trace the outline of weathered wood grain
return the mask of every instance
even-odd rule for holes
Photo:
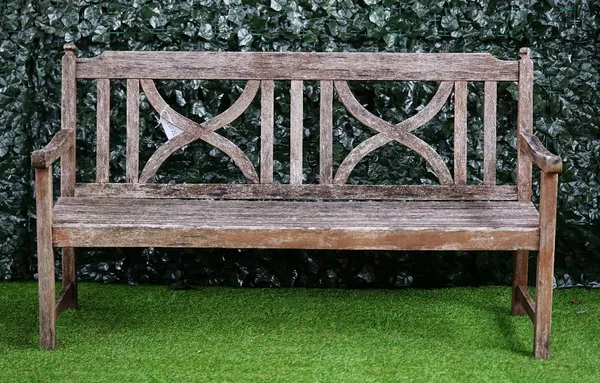
[[[56,245],[91,246],[124,246],[274,248],[425,250],[474,250],[489,249],[500,250],[535,249],[539,240],[538,215],[533,204],[523,204],[516,202],[435,202],[431,201],[411,202],[328,202],[232,201],[95,198],[60,199],[55,210],[54,240]]]
[[[388,250],[515,250],[512,314],[528,314],[534,321],[534,356],[545,359],[549,357],[557,186],[561,160],[545,150],[533,133],[533,66],[528,49],[521,49],[521,61],[500,61],[487,54],[287,53],[179,52],[107,52],[93,59],[76,59],[73,44],[66,44],[63,60],[61,130],[45,148],[35,152],[31,158],[36,171],[36,190],[41,348],[56,347],[56,317],[64,308],[77,308],[77,281],[74,247],[192,247]],[[175,151],[200,138],[230,156],[250,183],[245,185],[177,185],[149,184],[164,161]],[[239,99],[220,115],[199,124],[175,112],[159,94],[152,79],[197,79],[249,79]],[[355,98],[346,82],[353,80],[406,80],[443,81],[430,103],[406,121],[393,125],[368,112]],[[424,157],[442,185],[344,185],[353,168],[367,154],[394,140]],[[98,78],[97,184],[75,184],[76,78]],[[496,186],[496,81],[519,81],[517,186]],[[126,184],[109,184],[109,144],[110,77],[127,79],[127,139]],[[304,80],[321,80],[320,119],[320,184],[302,185],[303,89]],[[484,110],[484,185],[466,185],[467,175],[467,81],[485,81]],[[290,185],[273,185],[273,161],[274,91],[273,80],[291,80],[290,143]],[[440,155],[430,146],[410,132],[430,120],[443,106],[455,87],[455,163],[454,180]],[[261,176],[240,148],[215,132],[243,114],[261,88]],[[139,177],[139,83],[153,108],[166,120],[184,131],[163,145],[151,156]],[[377,133],[354,148],[333,176],[332,131],[334,86],[341,102],[356,119]],[[535,305],[527,292],[527,259],[529,250],[539,250]],[[542,168],[540,214],[531,202],[531,160]],[[55,301],[53,244],[63,248],[63,290]],[[61,156],[61,197],[53,209],[51,163]]]
[[[55,267],[54,254],[52,242],[53,211],[52,182],[52,167],[35,169],[36,185],[36,218],[38,273],[39,307],[40,348],[45,349],[54,349],[56,346],[56,332],[55,289]]]
[[[79,309],[78,302],[78,295],[77,288],[78,286],[76,260],[76,250],[72,247],[64,247],[62,250],[62,283],[64,294],[60,295],[61,305],[61,309],[71,309],[75,310]],[[55,313],[58,317],[59,312]]]
[[[77,113],[76,109],[77,99],[76,73],[77,69],[75,52],[76,48],[75,44],[64,44],[65,53],[62,60],[61,105],[61,130],[68,130],[71,142],[69,147],[61,157],[61,196],[68,197],[74,196],[76,179],[76,129]],[[52,312],[47,312],[45,321],[50,322],[45,325],[46,330],[40,332],[42,337],[41,348],[55,348],[56,344],[55,323],[56,312],[54,299],[55,295],[54,288],[55,284],[53,280],[51,287],[46,283],[46,289],[52,288],[52,293],[46,292],[46,305],[52,305]],[[66,251],[67,257],[63,259],[63,269],[68,271],[67,279],[76,279],[75,270],[75,258],[68,256],[75,250],[67,246],[62,251]],[[52,253],[52,263],[51,274],[46,277],[54,279],[54,253],[50,242],[48,252]],[[49,197],[52,205],[52,192],[50,192]],[[50,268],[50,260],[46,259],[49,264],[45,267]],[[42,335],[51,331],[52,335]],[[48,242],[47,238],[43,238],[44,243]],[[76,306],[76,295],[70,297],[75,299]],[[43,306],[40,302],[40,313]]]
[[[511,315],[521,316],[526,314],[525,308],[522,304],[521,300],[519,300],[518,291],[521,288],[527,288],[528,282],[528,263],[529,251],[523,250],[519,250],[514,253],[513,258],[513,267],[512,290]]]
[[[123,184],[113,183],[109,184],[77,184],[76,197],[106,197],[151,198],[226,199],[318,200],[457,200],[462,201],[479,200],[517,201],[516,186],[512,185],[505,185],[492,187],[479,185],[456,186],[452,185],[438,185],[434,186],[422,185],[324,185],[307,184],[301,185],[264,184],[260,185],[244,184]]]
[[[532,299],[527,290],[526,286],[519,286],[516,290],[516,298],[520,306],[524,309],[524,314],[526,313],[533,322],[535,322],[535,304]]]
[[[421,109],[418,113],[404,121],[401,122],[395,125],[395,128],[408,133],[422,126],[431,120],[441,109],[447,101],[451,93],[454,86],[454,83],[450,81],[444,81],[440,83],[438,90],[427,105]]]
[[[134,79],[128,78],[127,81],[127,119],[126,132],[127,136],[126,151],[126,183],[138,183],[139,171],[139,80],[135,78]]]
[[[320,136],[320,147],[319,152],[320,162],[319,169],[320,167],[319,182],[322,184],[331,184],[333,181],[333,152],[332,148],[333,144],[332,138],[333,120],[333,81],[320,81],[320,122],[319,126]]]
[[[283,80],[405,80],[438,81],[442,80],[483,81],[491,80],[500,81],[516,81],[518,74],[518,63],[514,61],[501,61],[486,53],[440,53],[319,53],[215,52],[141,52],[114,51],[106,52],[95,58],[78,59],[77,78],[137,78],[160,79],[202,79]]]
[[[152,107],[164,118],[185,132],[187,131],[201,135],[206,135],[210,132],[215,131],[224,127],[232,122],[242,114],[248,107],[256,96],[260,87],[260,81],[248,81],[239,98],[227,109],[223,112],[201,123],[197,123],[183,116],[170,107],[157,90],[155,83],[151,80],[140,80],[142,89]]]
[[[538,238],[535,229],[516,229],[494,230],[485,233],[464,230],[459,232],[439,231],[435,228],[430,230],[406,230],[402,231],[374,230],[290,229],[254,230],[232,229],[182,229],[176,228],[157,229],[136,225],[121,228],[101,227],[94,229],[82,227],[64,228],[57,228],[55,232],[55,245],[69,244],[79,247],[178,247],[234,248],[271,249],[374,250],[466,251],[471,250],[514,250],[520,248],[535,248]]]
[[[140,184],[150,183],[154,181],[154,178],[158,170],[167,158],[171,156],[176,151],[198,139],[198,135],[188,131],[184,131],[184,132],[172,138],[157,148],[145,165],[141,173],[139,181]],[[209,140],[214,141],[216,134],[210,136]],[[182,125],[176,125],[179,127]]]
[[[545,359],[549,359],[550,355],[550,339],[552,312],[552,305],[555,239],[558,181],[558,174],[552,173],[542,173],[540,183],[540,202],[539,219],[540,237],[537,266],[536,285],[536,308],[534,326],[534,354],[536,358]]]
[[[247,81],[246,86],[239,97],[231,106],[221,113],[209,119],[198,125],[211,131],[215,131],[224,127],[225,127],[243,114],[255,98],[260,88],[261,82],[259,81]],[[156,89],[153,81],[144,80],[144,84],[149,84],[144,89],[152,88]],[[170,109],[171,113],[165,116],[169,118],[175,111]],[[197,125],[193,125],[197,129]],[[158,94],[157,90],[155,93]]]
[[[57,320],[61,312],[67,309],[76,309],[76,307],[73,307],[73,296],[76,296],[76,286],[69,282],[65,283],[63,280],[63,287],[59,294],[56,298],[55,309],[55,317]]]
[[[456,81],[455,86],[454,117],[454,183],[460,185],[465,185],[467,177],[467,83],[464,81]]]
[[[388,125],[395,131],[407,133],[421,126],[433,118],[447,101],[453,87],[453,82],[442,82],[436,93],[430,102],[414,116],[393,126],[378,117],[373,115],[358,103],[350,99],[354,98],[349,89],[344,89],[342,96],[352,109],[351,113],[356,113],[361,116],[362,120],[358,119],[364,124],[372,128],[384,125]],[[395,139],[387,135],[381,133],[362,142],[354,148],[346,157],[338,169],[334,183],[340,184],[344,184],[347,180],[351,172],[360,161],[367,155],[373,151],[394,140]],[[451,177],[449,171],[442,168],[443,159],[435,159],[435,162],[440,169],[437,169],[444,179],[444,183],[451,183]],[[428,145],[417,141],[413,144],[420,150],[429,154],[432,150],[427,148]],[[438,154],[434,152],[429,156],[433,158]],[[416,141],[409,138],[408,141]]]
[[[261,142],[260,151],[261,155],[260,166],[260,180],[261,184],[273,184],[273,163],[274,127],[274,81],[264,80],[261,83]]]
[[[76,99],[77,95],[76,88],[76,58],[74,53],[76,49],[75,44],[64,44],[65,53],[62,59],[61,105],[61,130],[76,131]],[[61,157],[61,196],[74,196],[74,187],[76,180],[76,133],[69,136],[72,141],[69,146],[69,149],[65,151]]]
[[[483,109],[484,131],[484,148],[483,183],[486,185],[492,185],[496,184],[496,168],[497,164],[496,155],[496,122],[497,86],[497,82],[493,81],[487,81],[484,85],[484,100]]]
[[[452,224],[446,230],[455,230],[463,227],[500,227],[506,224],[517,227],[538,227],[538,214],[532,203],[522,203],[515,201],[338,201],[331,202],[319,201],[220,201],[208,200],[117,198],[70,198],[61,199],[55,210],[55,223],[69,223],[77,224],[81,214],[90,215],[81,223],[110,223],[115,216],[121,214],[120,223],[135,222],[145,213],[159,214],[161,219],[146,217],[149,223],[181,226],[192,225],[233,225],[247,227],[260,227],[271,224],[261,219],[276,219],[282,224],[288,224],[294,227],[311,227],[313,221],[321,225],[340,228],[359,226],[365,223],[379,227],[391,227],[411,225],[415,227],[426,226],[436,226],[442,223]],[[362,217],[362,221],[343,222],[349,216]],[[248,222],[236,220],[240,217],[254,217],[259,219]],[[484,218],[489,220],[486,225],[477,221]],[[435,217],[435,213],[447,213]],[[173,211],[164,208],[173,206]],[[180,222],[182,217],[186,217],[185,222]],[[403,209],[402,215],[397,213]],[[298,218],[306,218],[300,222]]]
[[[74,139],[75,131],[70,129],[64,129],[55,134],[49,143],[44,148],[34,151],[31,158],[31,166],[34,168],[45,168],[49,167],[60,157],[66,154],[70,151],[71,147],[74,143]]]
[[[520,133],[519,143],[521,152],[530,157],[541,169],[544,173],[561,173],[562,169],[562,159],[558,156],[553,154],[546,149],[541,142],[535,135],[528,133]]]
[[[290,108],[290,184],[302,184],[303,171],[303,134],[304,130],[303,121],[303,81],[291,81]]]
[[[518,142],[517,153],[517,184],[519,200],[524,201],[530,201],[532,190],[532,162],[530,157],[522,150],[526,147],[520,142],[524,139],[522,133],[527,133],[531,134],[533,130],[533,63],[529,56],[530,48],[521,48],[520,52],[521,58],[519,62],[518,96],[517,125],[517,138]]]
[[[248,183],[259,183],[259,178],[253,165],[240,148],[228,139],[214,132],[210,132],[206,135],[201,137],[197,134],[188,132],[184,132],[168,141],[157,149],[146,164],[140,178],[140,183],[151,183],[160,166],[171,154],[182,147],[200,139],[215,147],[227,154],[242,172]]]
[[[239,99],[225,111],[211,119],[199,124],[181,115],[171,108],[160,95],[153,81],[149,80],[142,80],[141,83],[143,91],[152,107],[165,119],[180,129],[184,132],[159,147],[147,162],[140,177],[140,183],[146,183],[151,182],[159,168],[172,153],[184,146],[196,140],[200,139],[226,153],[240,169],[248,183],[259,183],[259,178],[253,164],[238,146],[226,138],[216,133],[215,131],[230,123],[242,114],[250,104],[255,96],[260,86],[260,81],[249,81]]]
[[[97,79],[97,122],[96,157],[96,182],[101,183],[109,183],[110,137],[110,79]]]
[[[355,148],[354,153],[350,153],[337,170],[334,180],[335,184],[344,184],[353,168],[370,150],[375,149],[392,140],[394,140],[419,154],[431,166],[432,170],[438,178],[441,184],[452,184],[452,178],[448,169],[440,155],[430,146],[420,139],[404,130],[397,129],[395,126],[374,115],[361,105],[352,93],[346,81],[335,81],[334,84],[338,97],[350,114],[363,124],[379,134],[368,139]],[[409,129],[410,124],[405,129]]]

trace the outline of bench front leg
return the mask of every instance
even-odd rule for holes
[[[40,348],[45,349],[54,349],[56,346],[56,318],[55,295],[55,265],[54,252],[52,242],[52,211],[53,207],[52,184],[52,167],[35,169],[36,186],[37,244],[38,272],[39,306],[40,344]]]
[[[558,174],[542,173],[541,178],[540,207],[540,242],[537,265],[536,296],[534,331],[534,357],[548,360],[550,356],[550,338],[552,307],[553,281],[554,259],[557,201]]]

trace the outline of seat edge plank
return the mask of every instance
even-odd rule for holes
[[[484,231],[424,229],[401,230],[369,229],[318,229],[286,228],[276,229],[254,228],[173,228],[116,227],[104,226],[94,228],[86,227],[58,227],[53,228],[53,246],[94,247],[192,247],[215,248],[257,248],[378,250],[536,250],[539,243],[539,228],[493,229]]]

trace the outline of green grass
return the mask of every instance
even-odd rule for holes
[[[57,324],[58,350],[40,351],[37,345],[37,285],[32,283],[2,283],[0,287],[0,382],[27,381],[121,382],[148,381],[264,382],[383,382],[387,381],[486,382],[600,382],[600,291],[577,289],[555,291],[552,355],[551,361],[536,360],[531,356],[533,327],[528,318],[508,316],[511,290],[507,287],[464,288],[432,290],[354,290],[206,288],[192,291],[172,291],[162,286],[80,285],[81,312],[62,312]]]

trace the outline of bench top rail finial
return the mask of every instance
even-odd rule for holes
[[[73,43],[67,43],[63,45],[63,48],[65,52],[74,52],[77,48],[75,44]]]

